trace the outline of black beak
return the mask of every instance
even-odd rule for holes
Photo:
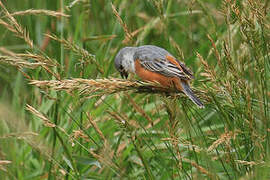
[[[122,70],[120,73],[120,74],[122,78],[126,78],[127,80],[128,76],[128,73],[126,71]]]

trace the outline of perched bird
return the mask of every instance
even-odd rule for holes
[[[116,56],[114,62],[116,69],[120,72],[121,76],[127,78],[129,73],[133,73],[140,77],[143,81],[147,81],[158,82],[163,86],[169,88],[173,88],[177,90],[185,93],[198,107],[203,108],[204,106],[202,102],[195,96],[190,87],[188,82],[194,78],[192,71],[187,68],[184,63],[179,61],[172,55],[164,49],[156,46],[150,45],[143,45],[145,46],[133,47],[126,47],[121,49]]]

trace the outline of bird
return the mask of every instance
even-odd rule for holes
[[[115,57],[114,62],[115,68],[119,71],[122,78],[128,78],[129,73],[136,74],[140,79],[144,81],[157,82],[162,86],[168,88],[172,88],[180,92],[182,92],[195,104],[200,108],[204,108],[204,104],[196,97],[189,85],[189,81],[194,78],[193,73],[184,63],[178,60],[170,53],[166,50],[160,47],[152,45],[142,45],[144,46],[132,47],[125,47],[120,50]]]

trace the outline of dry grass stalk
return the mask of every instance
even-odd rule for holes
[[[171,18],[173,18],[179,16],[196,15],[194,14],[203,14],[203,11],[201,10],[193,10],[189,9],[188,11],[184,11],[170,14],[166,14],[166,17]]]
[[[163,88],[158,84],[156,83],[145,82],[135,81],[130,81],[122,79],[113,78],[105,79],[88,79],[74,78],[76,79],[60,80],[49,80],[41,81],[37,80],[33,80],[28,84],[34,85],[41,88],[47,88],[59,91],[63,90],[68,92],[72,92],[76,90],[78,90],[79,91],[81,95],[87,95],[95,93],[101,93],[98,95],[110,94],[122,91],[133,90],[137,92],[147,92],[158,93],[175,92],[174,90]]]
[[[97,40],[104,42],[111,40],[117,37],[118,36],[114,34],[112,35],[104,35],[94,36],[88,37],[83,39],[83,42]]]
[[[167,138],[163,138],[160,140],[165,141],[175,142],[180,145],[187,148],[192,148],[195,152],[199,153],[200,152],[205,152],[204,148],[198,147],[200,146],[195,145],[188,141],[184,142],[186,141],[183,139],[181,139],[181,144],[178,143],[180,143],[180,139],[178,138],[176,138],[178,139],[169,137]]]
[[[97,125],[96,123],[90,115],[90,113],[86,113],[89,121],[91,125],[92,125],[95,130],[99,135],[104,142],[104,144],[107,144],[107,141],[104,135]]]
[[[70,16],[61,12],[54,11],[43,9],[27,9],[29,10],[19,11],[18,11],[9,15],[14,16],[32,15],[44,15],[56,17],[68,17]]]
[[[42,89],[46,89],[60,91],[65,91],[69,93],[79,92],[79,95],[83,96],[83,98],[91,98],[108,94],[118,93],[122,91],[132,91],[136,93],[161,94],[165,96],[174,98],[185,97],[182,93],[174,89],[166,88],[157,83],[151,82],[133,81],[115,78],[93,79],[89,79],[73,78],[75,79],[57,80],[46,80],[42,81],[38,80],[31,80],[29,84],[34,85]],[[201,95],[203,94],[195,89],[194,91],[198,97],[208,98]]]
[[[60,167],[62,167],[62,165],[58,163],[59,162],[55,160],[56,159],[49,154],[51,154],[51,150],[48,146],[48,144],[42,141],[43,140],[37,137],[39,134],[30,131],[29,129],[29,125],[22,117],[14,115],[17,114],[11,110],[12,108],[6,104],[1,104],[0,102],[0,115],[6,123],[8,125],[9,129],[13,131],[15,133],[9,134],[7,136],[9,135],[15,138],[19,138],[25,142],[35,151],[41,154],[41,156],[44,156],[48,161],[52,161]],[[74,175],[70,174],[71,178],[72,177]],[[42,113],[36,112],[40,115]],[[0,169],[4,166],[0,167]]]
[[[139,128],[140,126],[135,122],[137,121],[129,120],[131,118],[129,118],[124,114],[123,113],[121,114],[115,112],[107,111],[106,111],[109,115],[115,119],[120,125],[128,129],[135,128]]]
[[[11,161],[7,160],[0,160],[0,166],[3,165],[9,164],[12,163]]]
[[[150,0],[158,11],[159,12],[159,16],[164,16],[164,10],[163,12],[164,7],[163,3],[164,5],[164,0]]]
[[[8,55],[6,56],[1,56],[2,58],[3,63],[5,60],[5,58],[7,62],[5,63],[13,62],[14,60],[14,63],[9,63],[13,65],[19,64],[17,65],[24,64],[25,64],[26,67],[30,68],[34,68],[36,67],[35,64],[37,65],[41,65],[52,66],[52,67],[56,66],[60,66],[58,62],[49,58],[49,57],[42,55],[35,54],[28,52],[24,54],[21,54],[15,53],[6,49],[2,47],[0,47],[0,51],[4,54]],[[29,59],[37,61],[35,62],[37,63],[28,62]],[[29,66],[29,65],[33,64],[33,67]]]
[[[30,39],[29,34],[26,30],[27,29],[22,28],[22,27],[16,20],[8,11],[4,5],[3,5],[1,1],[0,0],[0,5],[2,8],[4,15],[5,13],[5,18],[6,18],[8,22],[6,22],[1,19],[0,24],[4,25],[7,29],[14,33],[15,33],[16,36],[22,39],[32,48],[33,48],[33,41]]]
[[[124,125],[125,123],[129,123],[123,119],[125,118],[123,118],[118,114],[114,112],[108,111],[106,111],[108,114],[116,120],[118,120],[116,121],[122,125]]]
[[[59,68],[60,64],[57,61],[52,59],[47,56],[35,54],[28,52],[23,54],[15,53],[3,47],[0,47],[0,52],[1,52],[11,59],[15,60],[19,62],[22,61],[26,64],[31,63],[27,61],[30,60],[28,59],[34,60],[42,65],[51,66],[58,66]]]
[[[100,66],[97,62],[95,57],[96,56],[89,53],[89,52],[73,43],[64,39],[59,38],[55,35],[46,34],[44,35],[50,38],[63,44],[66,49],[71,50],[77,54],[77,55],[82,57],[82,63],[86,63],[87,64],[88,62],[92,63],[96,65],[98,71],[102,74],[104,74],[104,72]]]
[[[4,165],[8,165],[8,164],[12,163],[12,161],[6,160],[0,160],[0,170],[5,171],[3,172],[8,172],[8,171],[4,166]]]
[[[56,125],[50,121],[47,117],[37,110],[31,106],[27,104],[26,106],[26,110],[30,111],[30,112],[39,118],[43,120],[44,126],[49,127],[54,127],[52,128],[56,127]]]
[[[168,131],[170,136],[169,140],[171,143],[176,153],[177,158],[178,162],[177,167],[178,165],[179,170],[182,170],[183,166],[182,161],[182,157],[179,148],[178,144],[179,144],[178,138],[179,138],[178,132],[177,134],[178,129],[177,124],[178,126],[179,121],[176,120],[177,115],[177,111],[175,107],[176,107],[176,100],[170,101],[165,100],[165,104],[166,110],[168,114],[169,118],[169,122],[167,125]]]
[[[45,64],[47,66],[58,66],[59,68],[60,64],[57,61],[52,59],[47,56],[35,54],[28,52],[25,54],[15,54],[16,56],[27,60],[28,59],[32,59],[38,62]]]
[[[178,167],[181,171],[183,167],[182,160],[182,156],[180,152],[180,150],[178,144],[178,138],[175,131],[176,129],[176,124],[178,123],[174,123],[173,126],[174,127],[170,127],[169,125],[170,140],[174,148],[174,149],[176,152],[177,157],[178,161]]]
[[[235,139],[235,138],[237,134],[236,132],[228,131],[230,132],[226,132],[220,136],[219,140],[218,138],[215,142],[213,142],[211,146],[210,145],[207,151],[209,152],[212,151],[212,150],[217,148],[219,145],[224,143],[228,146],[230,146],[230,141],[231,139]]]
[[[75,0],[71,2],[67,7],[67,9],[68,9],[72,8],[75,4],[83,0]]]
[[[39,65],[40,66],[49,73],[53,75],[56,79],[60,80],[60,76],[59,74],[52,71],[48,66],[59,66],[59,64],[51,59],[47,57],[38,55],[36,54],[29,53],[25,54],[16,54],[10,51],[8,51],[4,50],[4,53],[9,54],[11,55],[9,56],[1,56],[0,54],[0,62],[4,63],[17,67],[19,71],[21,71],[24,76],[28,79],[32,79],[31,77],[22,71],[22,68],[36,69]],[[28,61],[29,59],[37,61],[38,62],[30,62]],[[0,49],[1,52],[4,49]]]
[[[17,57],[5,56],[1,56],[0,54],[0,62],[8,64],[14,66],[21,68],[26,67],[24,68],[34,69],[38,67],[38,66],[42,66],[46,64],[45,63],[37,62],[32,62],[34,63],[29,62]]]
[[[116,174],[118,174],[122,171],[116,166],[118,165],[116,165],[112,162],[112,158],[108,157],[110,155],[106,153],[96,154],[98,153],[96,153],[92,150],[88,151],[90,152],[90,154],[100,162],[104,164],[105,166],[109,167],[114,171],[115,171]]]
[[[204,60],[202,56],[198,53],[196,53],[197,56],[202,63],[205,68],[206,69],[204,69],[206,73],[204,73],[204,77],[205,76],[209,78],[213,81],[215,82],[216,76],[216,74],[214,70],[208,65],[207,61]]]
[[[90,141],[87,135],[81,130],[73,130],[73,134],[72,138],[76,138],[74,139],[80,138],[84,139],[86,142],[90,142]]]
[[[56,126],[56,128],[62,132],[62,133],[66,135],[71,142],[73,147],[74,143],[75,144],[74,142],[83,148],[86,152],[90,153],[90,150],[86,147],[84,146],[76,139],[75,134],[76,132],[73,131],[74,134],[71,134],[67,133],[67,131],[63,128],[60,126]],[[82,137],[81,134],[82,135],[81,133],[80,135],[78,136]],[[85,134],[83,133],[83,138]],[[78,130],[77,134],[79,132]],[[88,140],[88,137],[87,138]]]
[[[145,26],[141,27],[138,29],[130,33],[132,37],[134,37],[138,35],[141,31],[145,29]],[[124,44],[128,44],[128,43],[130,40],[127,35],[124,40],[121,42]]]
[[[216,58],[218,62],[219,67],[221,68],[222,66],[221,62],[221,58],[216,46],[216,44],[213,40],[209,34],[207,34],[207,36],[211,43],[215,53]]]
[[[117,19],[120,24],[125,32],[125,39],[129,39],[124,41],[126,42],[126,43],[133,39],[133,38],[129,30],[127,25],[126,24],[122,19],[116,9],[114,5],[111,3],[111,5],[113,12]]]
[[[265,162],[261,162],[249,161],[239,160],[235,160],[235,162],[237,162],[239,164],[251,166],[262,164],[265,164]]]
[[[9,50],[4,47],[0,47],[0,52],[4,55],[10,56],[13,57],[17,56],[15,55],[17,54]],[[1,19],[0,18],[0,20],[1,20]]]
[[[110,147],[110,146],[107,140],[102,132],[99,128],[96,123],[91,117],[89,113],[87,113],[88,120],[95,130],[99,135],[103,141],[104,142],[102,150],[98,153],[100,154],[95,153],[93,150],[87,150],[88,152],[102,163],[108,167],[112,168],[113,169],[117,172],[119,172],[120,171],[118,167],[114,164],[113,159],[113,155],[114,153]],[[81,137],[85,139],[89,139],[88,138],[82,131],[78,131],[77,135],[78,134]]]
[[[170,140],[173,146],[174,146],[174,150],[176,151],[178,162],[178,167],[181,171],[183,167],[182,161],[182,157],[178,146],[178,142],[177,138],[178,139],[175,135],[175,133],[170,132]]]
[[[56,79],[60,80],[61,79],[60,74],[57,73],[52,71],[48,66],[54,67],[55,66],[56,66],[60,67],[59,63],[56,61],[49,58],[49,57],[36,54],[33,54],[28,52],[27,54],[16,54],[16,56],[24,59],[27,61],[29,59],[35,60],[36,61],[40,63],[41,63],[42,68],[48,72],[49,74],[53,75]]]
[[[182,50],[178,44],[177,43],[171,35],[169,38],[169,40],[171,45],[176,49],[178,54],[183,62],[184,58],[185,60],[184,54]]]
[[[28,74],[24,72],[23,68],[17,68],[18,71],[27,79],[32,80],[32,77],[28,75]]]
[[[31,132],[24,132],[10,133],[6,134],[2,136],[0,136],[0,139],[12,138],[23,139],[27,136],[38,136],[39,134],[29,131]]]
[[[136,103],[131,96],[127,93],[125,93],[125,95],[128,99],[131,104],[138,113],[139,113],[148,120],[149,124],[153,124],[153,121],[141,107],[137,104]]]
[[[0,24],[7,28],[8,30],[14,33],[16,33],[16,30],[13,28],[14,27],[1,19],[0,20]]]
[[[112,168],[115,172],[119,173],[121,171],[117,165],[113,162],[114,152],[111,148],[110,145],[103,135],[97,125],[95,123],[94,128],[102,138],[104,142],[103,147],[99,152],[98,154],[92,150],[90,150],[90,154],[94,156],[96,158],[102,163],[108,167]],[[99,130],[97,130],[98,128]]]
[[[215,176],[208,171],[204,168],[195,162],[186,158],[183,157],[183,160],[187,162],[188,162],[200,172],[203,174],[207,175],[210,179],[216,179]]]

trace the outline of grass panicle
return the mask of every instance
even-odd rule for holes
[[[7,29],[13,33],[18,37],[24,40],[30,47],[31,48],[33,48],[33,41],[30,39],[29,32],[20,25],[17,21],[9,12],[3,4],[4,3],[0,2],[0,5],[3,11],[3,12],[6,16],[6,21],[4,21],[1,17],[0,22],[0,24],[4,25],[6,28]]]
[[[26,4],[22,1],[0,1],[0,48],[0,179],[257,179],[264,180],[269,179],[270,141],[269,132],[270,108],[270,84],[269,29],[270,23],[268,2],[253,0],[236,1],[232,0],[199,1],[145,0],[102,2],[96,3],[78,0],[47,4],[42,1]],[[205,104],[205,109],[199,109],[182,93],[162,87],[157,83],[137,81],[132,75],[127,79],[118,79],[119,74],[114,68],[114,56],[119,48],[126,45],[135,46],[151,44],[163,47],[193,70],[195,78],[191,85],[195,93]],[[75,68],[79,63],[82,71]]]
[[[18,16],[33,15],[43,15],[43,14],[47,16],[51,16],[59,18],[62,17],[68,17],[70,16],[61,12],[53,11],[52,11],[44,9],[28,9],[28,10],[13,12],[15,13],[9,14],[12,16]]]
[[[59,42],[64,45],[65,48],[74,52],[82,58],[80,59],[79,59],[82,63],[83,64],[87,65],[88,63],[92,63],[96,65],[96,67],[101,74],[104,74],[104,72],[101,67],[97,62],[95,55],[90,54],[89,52],[73,43],[64,39],[61,39],[54,35],[52,35],[46,34],[46,36],[54,40]]]

